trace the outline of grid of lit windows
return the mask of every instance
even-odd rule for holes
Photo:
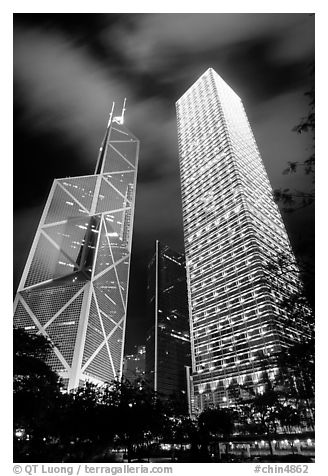
[[[124,125],[122,117],[115,117],[109,124],[99,154],[95,175],[55,180],[45,207],[16,296],[14,306],[14,325],[25,328],[29,332],[36,332],[46,336],[55,344],[49,362],[69,388],[74,388],[87,379],[100,383],[111,380],[122,373],[129,270],[139,142]]]
[[[177,117],[186,260],[189,291],[193,368],[193,389],[195,409],[199,410],[209,405],[229,404],[228,387],[235,383],[250,385],[261,392],[262,355],[270,356],[282,345],[301,338],[303,321],[286,327],[284,312],[277,303],[286,290],[278,284],[275,295],[270,283],[269,263],[277,262],[282,255],[287,256],[292,264],[289,274],[289,291],[295,291],[299,285],[297,269],[288,238],[278,209],[273,199],[270,185],[240,98],[235,93],[213,70],[209,68],[177,102]],[[277,370],[273,359],[269,374],[273,377]]]

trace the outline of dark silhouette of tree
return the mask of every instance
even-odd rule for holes
[[[68,393],[64,393],[61,398],[60,402],[53,416],[52,431],[54,436],[63,448],[63,459],[66,461],[91,461],[96,455],[104,453],[106,449],[112,442],[118,425],[117,414],[113,405],[107,404],[105,396],[105,392],[106,388],[87,382],[83,386]]]
[[[248,397],[239,400],[236,404],[238,411],[238,415],[239,429],[241,433],[252,435],[260,435],[268,441],[271,455],[273,454],[272,441],[277,435],[280,423],[281,392],[275,388],[267,373],[264,371],[263,378],[262,392],[251,388],[247,388]]]
[[[267,266],[265,279],[266,283],[274,297],[276,302],[283,313],[284,325],[299,326],[301,333],[305,334],[307,341],[314,331],[314,316],[313,299],[314,275],[312,267],[300,261],[282,254],[275,259],[270,261]]]
[[[226,454],[228,453],[229,447],[228,441],[233,433],[235,426],[235,412],[228,408],[217,408],[213,409],[209,408],[201,413],[198,418],[198,424],[203,453],[204,456],[208,458],[208,446],[212,440],[217,441],[220,436],[226,441]]]
[[[44,387],[58,390],[59,386],[59,376],[44,362],[52,348],[52,344],[43,335],[30,334],[22,329],[14,328],[13,335],[13,368],[14,374],[13,379],[14,389],[14,393],[22,391],[41,394],[43,393]]]
[[[314,339],[308,340],[310,341],[297,343],[290,347],[282,350],[278,357],[278,366],[280,370],[277,379],[276,384],[282,387],[287,397],[296,407],[300,420],[314,430],[314,407],[315,385],[315,369],[314,354],[315,356]]]
[[[166,418],[162,430],[162,434],[161,434],[163,442],[168,443],[172,445],[172,452],[171,457],[173,462],[174,460],[175,462],[177,454],[173,446],[180,445],[180,456],[182,456],[183,450],[183,445],[187,444],[191,444],[191,452],[194,457],[197,452],[197,446],[199,442],[199,437],[198,432],[197,421],[183,414],[181,415],[170,415],[166,414]]]
[[[281,427],[284,429],[285,433],[292,433],[295,428],[296,427],[300,427],[301,425],[301,420],[300,415],[296,408],[292,405],[291,404],[288,404],[284,405],[280,405],[279,409],[278,410],[278,416]]]
[[[24,462],[34,461],[51,462],[112,461],[111,449],[116,447],[126,450],[129,461],[150,457],[152,449],[159,446],[163,442],[181,446],[172,456],[173,460],[186,457],[198,462],[212,461],[209,452],[219,453],[219,441],[226,441],[226,454],[228,454],[230,437],[236,432],[240,434],[259,435],[271,442],[279,430],[289,432],[302,424],[303,417],[308,415],[306,406],[304,415],[300,414],[299,407],[307,398],[310,406],[313,399],[313,350],[308,342],[308,350],[300,344],[299,349],[290,347],[280,356],[275,356],[275,363],[284,367],[285,373],[281,372],[275,382],[269,379],[267,370],[273,362],[265,363],[265,355],[261,356],[263,363],[263,383],[261,395],[250,386],[247,390],[235,382],[228,390],[230,408],[207,409],[195,420],[181,413],[175,402],[163,402],[158,395],[141,382],[132,383],[124,379],[117,379],[101,386],[88,383],[71,392],[64,392],[57,375],[43,362],[51,348],[51,344],[43,337],[30,335],[20,330],[15,332],[14,367],[14,403],[19,406],[14,416],[14,424],[19,436],[15,438],[15,461]],[[187,443],[191,444],[191,454],[183,453],[183,446]],[[301,384],[295,384],[296,376],[302,376]]]
[[[188,404],[185,392],[176,392],[168,396],[170,397],[162,400],[164,401],[166,410],[169,414],[179,416],[183,415],[187,416],[188,414]]]
[[[117,422],[118,422],[116,429],[117,440],[122,445],[126,446],[128,453],[128,460],[131,461],[132,456],[136,453],[140,455],[144,452],[148,453],[150,442],[154,440],[160,440],[163,428],[167,425],[167,416],[164,411],[163,403],[149,387],[139,382],[135,384],[129,382],[128,380],[117,380],[108,385],[105,402],[115,408]]]
[[[270,277],[271,289],[276,295],[278,305],[284,313],[284,321],[286,325],[298,330],[301,337],[300,341],[288,341],[288,345],[281,348],[274,357],[279,370],[275,385],[282,387],[287,397],[296,403],[300,418],[304,421],[308,421],[310,427],[314,427],[313,417],[314,411],[314,359],[315,355],[314,348],[314,310],[312,306],[314,297],[312,293],[314,276],[312,272],[297,263],[300,277],[307,279],[307,286],[303,285],[302,278],[296,288],[294,282],[295,264],[283,255],[276,263],[270,263],[268,269]]]
[[[56,406],[61,396],[61,387],[59,377],[44,361],[51,350],[51,343],[44,337],[40,335],[30,334],[21,329],[14,329],[13,336],[13,404],[14,410],[13,419],[15,436],[14,443],[14,450],[15,460],[19,461],[23,458],[32,458],[41,453],[44,446],[44,441],[49,433],[49,416]]]

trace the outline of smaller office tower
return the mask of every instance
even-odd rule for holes
[[[148,296],[148,307],[147,311],[152,324],[147,334],[146,347],[146,377],[153,389],[164,399],[173,395],[178,396],[184,394],[184,403],[187,404],[186,366],[190,366],[190,345],[185,260],[183,255],[172,250],[167,246],[156,241],[156,251],[148,267],[148,284],[147,288]]]
[[[145,346],[137,346],[137,352],[133,354],[125,355],[123,362],[123,376],[132,383],[141,380],[145,380],[145,361],[146,351]]]
[[[92,175],[55,179],[39,224],[14,302],[14,325],[33,333],[41,334],[50,339],[54,346],[48,363],[59,375],[69,390],[77,387],[87,380],[101,384],[122,375],[122,370],[131,247],[139,144],[139,140],[124,126],[124,106],[121,116],[113,117],[114,104],[99,153],[95,173]]]

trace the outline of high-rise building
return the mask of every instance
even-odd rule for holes
[[[137,346],[137,352],[133,354],[129,354],[124,356],[123,363],[123,376],[128,380],[133,383],[139,380],[142,381],[145,379],[145,362],[146,350],[145,346]]]
[[[279,210],[273,199],[271,187],[242,103],[239,97],[211,67],[198,79],[176,103],[177,111],[179,151],[187,275],[188,283],[192,354],[192,368],[194,411],[199,411],[208,406],[229,405],[229,388],[234,384],[253,387],[258,392],[263,391],[263,360],[268,358],[270,362],[265,371],[273,380],[278,370],[273,357],[281,348],[301,339],[305,331],[305,325],[302,319],[292,324],[280,303],[285,292],[296,292],[300,284],[297,267]],[[272,263],[278,263],[283,257],[290,262],[288,288],[277,278],[280,287],[270,285]]]
[[[114,104],[99,155],[94,175],[55,179],[39,224],[18,289],[14,304],[14,325],[33,333],[43,334],[51,340],[54,345],[49,363],[60,376],[68,389],[76,388],[86,380],[102,383],[121,375],[122,369],[129,273],[139,142],[124,124],[124,106],[121,116],[113,117]]]
[[[146,343],[146,378],[153,389],[164,399],[174,395],[183,399],[187,408],[187,391],[186,366],[190,366],[190,346],[189,325],[185,260],[183,255],[156,241],[156,248],[155,253],[148,267],[147,312],[151,326],[147,334]]]

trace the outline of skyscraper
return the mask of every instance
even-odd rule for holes
[[[123,374],[126,379],[133,383],[139,380],[141,381],[145,380],[145,361],[146,351],[145,346],[137,346],[137,352],[133,354],[125,355],[123,361]]]
[[[124,105],[121,117],[113,117],[114,104],[93,175],[55,179],[39,224],[18,289],[14,304],[14,325],[30,332],[42,334],[50,338],[54,346],[49,362],[52,367],[62,378],[68,389],[77,388],[85,379],[100,383],[108,381],[122,373],[122,369],[129,273],[139,142],[124,124]]]
[[[229,387],[234,384],[249,386],[259,392],[263,391],[263,359],[273,358],[268,368],[269,377],[273,379],[278,371],[273,355],[282,347],[300,339],[304,332],[304,323],[302,319],[292,324],[288,321],[286,311],[278,304],[286,291],[297,291],[300,283],[293,253],[278,209],[273,199],[270,185],[241,100],[211,67],[198,79],[176,103],[177,112],[179,151],[187,275],[188,281],[192,352],[194,409],[199,411],[209,405],[229,405]],[[280,280],[278,288],[270,285],[270,265],[278,263],[282,256],[289,260],[289,290],[284,289]]]
[[[155,253],[148,267],[147,306],[147,314],[151,323],[146,340],[146,378],[152,387],[162,398],[167,398],[172,395],[181,396],[187,406],[187,393],[186,366],[190,366],[190,344],[185,260],[183,255],[172,250],[167,246],[156,241],[156,248]]]

